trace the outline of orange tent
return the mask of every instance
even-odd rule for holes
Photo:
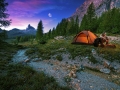
[[[84,31],[82,31],[77,34],[74,38],[72,44],[80,44],[93,45],[94,41],[97,37],[95,34],[88,30],[89,31],[86,30]]]

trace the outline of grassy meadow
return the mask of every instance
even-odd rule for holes
[[[30,48],[26,51],[26,55],[27,55],[31,58],[42,58],[42,60],[47,60],[51,58],[52,56],[56,55],[55,59],[62,61],[62,56],[60,56],[64,53],[69,53],[70,55],[70,59],[75,60],[73,59],[77,56],[82,57],[80,56],[88,57],[90,61],[94,63],[94,64],[98,62],[97,61],[92,55],[92,49],[95,49],[99,55],[102,55],[102,57],[110,61],[119,60],[120,63],[120,44],[114,42],[114,43],[116,46],[116,48],[115,49],[96,47],[88,45],[75,45],[71,44],[73,37],[69,37],[64,39],[58,40],[52,39],[48,40],[46,44],[37,44],[37,42],[35,40],[32,45],[30,42],[19,43],[19,45],[17,46],[8,44],[4,42],[1,42],[0,47],[0,86],[0,90],[71,90],[67,87],[65,87],[59,86],[59,85],[53,77],[46,76],[43,72],[38,72],[34,71],[31,67],[25,65],[19,64],[10,64],[11,60],[11,59],[13,56],[17,51],[18,50],[24,47]],[[93,73],[97,71],[92,69],[87,69],[87,72]],[[101,76],[101,74],[99,71],[96,75]],[[103,74],[103,79],[105,75]]]
[[[112,61],[117,60],[119,60],[120,62],[120,44],[119,44],[116,42],[113,43],[112,41],[111,44],[115,44],[116,46],[116,48],[109,48],[95,47],[92,45],[77,45],[71,44],[73,37],[69,37],[69,38],[62,39],[60,40],[56,40],[54,39],[48,40],[46,44],[36,44],[38,43],[34,41],[34,42],[31,46],[30,42],[20,43],[20,45],[29,46],[31,47],[27,50],[26,55],[27,55],[31,56],[32,54],[36,54],[37,57],[42,57],[43,61],[45,59],[51,59],[49,58],[56,54],[58,54],[60,58],[60,55],[63,53],[70,53],[70,58],[74,60],[75,57],[77,56],[81,56],[88,57],[93,63],[97,63],[96,62],[93,56],[92,55],[92,49],[95,49],[96,51],[99,55],[103,55],[102,57],[112,62]],[[32,55],[34,56],[36,55]]]
[[[89,59],[91,63],[92,62],[94,64],[98,63],[98,59],[97,61],[96,58],[93,57],[92,51],[93,49],[97,52],[99,56],[111,62],[115,61],[119,61],[120,63],[120,44],[117,42],[111,42],[111,44],[115,44],[116,46],[116,48],[109,48],[95,47],[91,45],[75,45],[71,44],[73,37],[69,37],[69,38],[62,39],[60,40],[56,40],[54,39],[48,40],[46,44],[38,44],[36,43],[30,46],[32,47],[30,48],[26,51],[26,55],[27,55],[31,58],[42,58],[42,60],[49,60],[54,57],[55,61],[56,60],[62,61],[63,57],[62,59],[62,54],[65,53],[69,53],[70,55],[69,59],[75,60],[74,59],[77,57],[82,58],[80,57],[85,57]],[[116,74],[113,70],[109,75],[107,74],[101,73],[98,69],[94,68],[92,68],[86,67],[85,71],[90,73],[101,77],[106,79],[119,85],[120,85],[120,78],[112,78],[113,75],[117,75],[120,76],[120,73],[118,73]],[[30,44],[29,42],[27,43],[22,43],[22,45],[27,44],[27,45]],[[111,78],[108,78],[109,77]]]
[[[25,65],[19,64],[13,64],[11,63],[11,59],[15,53],[16,53],[20,46],[17,46],[11,45],[7,43],[0,41],[1,45],[0,43],[0,90],[71,90],[67,87],[65,87],[59,86],[59,85],[53,77],[46,76],[43,72],[38,72],[34,71],[31,67]]]

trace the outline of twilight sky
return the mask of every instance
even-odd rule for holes
[[[15,28],[22,29],[26,29],[26,28],[28,25],[29,24],[35,28],[37,28],[38,23],[41,19],[42,20],[44,29],[44,32],[46,32],[53,28],[53,27],[57,27],[56,26],[63,18],[67,18],[71,16],[76,10],[76,8],[80,6],[85,0],[7,0],[5,1],[9,3],[9,4],[7,8],[7,13],[10,14],[10,17],[8,18],[12,19],[12,22],[10,26],[4,29],[9,30]]]

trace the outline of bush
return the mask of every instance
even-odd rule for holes
[[[95,64],[99,62],[91,55],[89,59],[93,64]]]
[[[67,83],[68,83],[72,80],[71,79],[69,76],[65,76],[67,77],[64,77],[64,81]]]
[[[31,48],[29,49],[24,53],[27,55],[34,54],[36,52],[35,48]]]
[[[62,61],[62,59],[63,59],[61,55],[57,55],[56,58],[57,60]]]
[[[38,43],[42,44],[46,44],[47,42],[43,40]]]

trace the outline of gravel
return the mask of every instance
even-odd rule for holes
[[[71,71],[67,69],[67,66],[70,65],[77,63],[79,66],[81,63],[84,64],[84,62],[80,62],[79,60],[68,60],[67,54],[66,57],[62,62],[61,60],[61,62],[57,60],[46,60],[37,62],[33,62],[32,60],[28,63],[27,64],[34,68],[37,71],[42,71],[47,74],[47,75],[52,76],[56,79],[59,84],[65,86],[63,85],[67,85],[68,84],[64,81],[64,77]],[[77,90],[120,90],[120,86],[116,84],[106,80],[102,78],[91,74],[86,72],[84,72],[80,71],[82,72],[77,72],[77,78],[72,78],[71,82],[68,83],[70,86]],[[26,50],[19,50],[14,56],[12,60],[15,62],[20,62],[26,60],[28,57],[24,55],[24,54]],[[83,58],[84,60],[85,62],[85,58]],[[86,60],[87,62],[87,59]]]

